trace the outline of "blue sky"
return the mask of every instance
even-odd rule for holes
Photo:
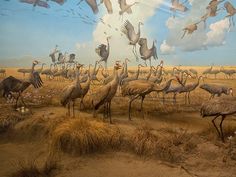
[[[39,7],[32,8],[32,5],[21,3],[17,0],[3,1],[0,2],[0,65],[1,61],[12,60],[30,57],[37,58],[50,62],[48,55],[57,43],[62,52],[66,51],[70,53],[76,53],[82,63],[92,62],[98,59],[94,51],[99,42],[95,40],[95,32],[99,26],[91,20],[99,22],[99,18],[104,17],[106,11],[102,8],[98,14],[94,15],[85,2],[78,6],[76,5],[79,0],[67,0],[65,4],[61,6],[53,2],[48,2],[51,8],[47,9]],[[206,50],[201,50],[197,49],[193,51],[183,50],[183,45],[189,45],[195,42],[193,38],[191,42],[191,36],[186,36],[185,43],[178,44],[179,37],[174,42],[171,38],[171,34],[179,29],[169,29],[166,24],[172,15],[167,12],[169,8],[166,5],[170,0],[165,0],[163,4],[154,9],[153,15],[145,17],[144,27],[145,35],[151,40],[157,39],[158,56],[166,61],[167,64],[198,65],[209,65],[213,63],[216,65],[236,65],[236,27],[232,28],[229,32],[225,32],[224,42],[220,45],[209,45]],[[210,19],[207,23],[207,27],[204,33],[208,33],[211,29],[208,26],[223,19],[226,13],[222,12],[217,17]],[[174,52],[170,53],[164,53],[159,49],[165,40],[174,48]],[[87,15],[89,20],[92,24],[84,24],[78,16],[77,11],[83,16]],[[175,20],[181,22],[187,18],[194,18],[187,13],[183,16],[177,16]],[[114,53],[110,60],[110,64],[117,57],[121,57]],[[110,47],[116,46],[116,41],[114,39]],[[236,7],[236,3],[231,0],[230,2]],[[84,43],[84,48],[78,47],[82,45]],[[131,55],[127,53],[127,58]],[[131,64],[136,65],[135,61]],[[127,45],[127,42],[121,45]],[[190,9],[193,7],[188,5]],[[138,16],[142,16],[141,12]],[[143,5],[141,2],[139,6]]]

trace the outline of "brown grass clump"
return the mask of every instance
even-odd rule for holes
[[[156,145],[159,138],[153,133],[151,128],[149,126],[145,125],[144,126],[138,127],[135,131],[131,137],[131,147],[136,154],[141,155],[154,155],[156,152]]]
[[[17,168],[16,171],[9,175],[7,176],[12,177],[51,177],[55,176],[54,170],[55,171],[59,169],[59,166],[57,162],[58,161],[52,160],[47,159],[45,163],[44,163],[41,168],[40,165],[34,160],[22,161],[17,164]]]
[[[78,154],[78,155],[91,153],[109,148],[116,148],[120,146],[122,138],[119,128],[100,122],[94,121],[89,121],[85,119],[81,118],[79,119],[70,119],[59,125],[52,133],[52,148],[53,152],[63,152],[71,154]]]
[[[17,114],[18,113],[13,113],[11,114],[10,114],[3,118],[0,118],[0,133],[4,132],[15,125],[16,124],[21,121],[25,119],[25,116]]]

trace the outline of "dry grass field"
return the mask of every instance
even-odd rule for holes
[[[64,87],[72,81],[64,81],[48,80],[43,76],[44,86],[36,90],[30,87],[24,92],[25,103],[32,112],[21,113],[14,110],[11,103],[7,103],[4,98],[0,98],[0,176],[21,177],[44,177],[48,176],[63,177],[100,177],[104,176],[115,177],[174,177],[178,176],[183,177],[197,176],[202,177],[231,177],[236,176],[236,116],[228,116],[224,122],[225,144],[220,141],[211,122],[212,118],[201,118],[199,111],[202,103],[209,99],[210,95],[206,92],[199,88],[191,93],[191,104],[184,104],[184,95],[178,95],[176,105],[172,101],[172,94],[166,95],[166,103],[162,104],[162,94],[151,93],[144,101],[144,120],[139,110],[140,100],[135,101],[132,108],[132,121],[128,121],[128,99],[121,96],[119,89],[111,104],[113,124],[109,125],[108,120],[103,121],[102,108],[95,119],[92,115],[90,95],[99,87],[99,83],[94,83],[85,99],[85,107],[79,112],[79,98],[76,104],[76,118],[66,116],[66,109],[60,105],[60,96]],[[236,90],[236,77],[227,80],[221,72],[216,79],[212,75],[199,83],[216,83],[228,86]],[[22,79],[22,74],[17,73],[16,68],[7,68],[7,76],[11,75]],[[185,67],[180,68],[193,68],[201,72],[208,67]],[[187,82],[196,82],[196,79],[191,79]],[[224,67],[235,69],[236,67]]]

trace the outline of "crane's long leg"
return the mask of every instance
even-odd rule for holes
[[[173,98],[173,104],[176,104],[176,95],[178,94],[174,93]]]
[[[226,116],[224,115],[222,115],[222,117],[220,125],[221,137],[223,143],[224,141],[223,128],[222,129],[223,122]]]
[[[75,107],[74,109],[75,105],[75,101],[73,101],[72,109],[73,111],[73,117],[75,117]]]
[[[220,135],[221,137],[220,132],[215,123],[215,120],[221,115],[217,115],[212,121],[213,124],[216,129],[219,136],[220,138]]]
[[[190,92],[188,92],[188,102],[190,105]]]
[[[106,116],[107,112],[106,114],[107,110],[107,105],[106,104],[108,103],[104,103],[104,108],[103,117],[103,121],[105,121],[106,117]]]
[[[131,120],[131,105],[133,101],[139,97],[139,95],[136,95],[136,96],[131,99],[130,98],[129,105],[129,120]]]
[[[143,105],[143,102],[145,98],[145,96],[142,96],[141,99],[141,109],[143,120],[144,118]]]
[[[70,118],[70,100],[68,103],[68,115]]]
[[[110,124],[112,124],[111,111],[111,100],[108,104],[108,108],[109,116]]]

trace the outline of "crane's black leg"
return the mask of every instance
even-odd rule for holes
[[[173,104],[176,104],[176,93],[174,93],[173,98]]]
[[[112,124],[111,111],[111,100],[108,104],[109,111],[108,109],[109,114],[110,124]]]
[[[68,103],[68,115],[70,118],[70,100]]]
[[[162,101],[164,105],[165,102],[165,93],[163,93]]]
[[[222,129],[223,122],[226,116],[224,115],[222,115],[222,117],[220,125],[221,137],[223,143],[224,141],[223,128]]]
[[[73,101],[72,109],[73,111],[73,117],[75,117],[75,108],[74,110],[75,105],[75,101]]]
[[[144,118],[143,105],[143,102],[145,98],[145,96],[142,96],[141,99],[141,109],[143,120]]]
[[[219,130],[215,124],[215,122],[214,122],[216,119],[217,118],[221,115],[217,115],[212,121],[213,124],[216,129],[219,136],[220,138],[221,134],[220,136],[220,131]]]
[[[129,104],[129,120],[131,120],[131,105],[133,101],[139,97],[139,95],[136,96],[130,99]]]
[[[190,91],[188,94],[188,102],[190,105]]]

